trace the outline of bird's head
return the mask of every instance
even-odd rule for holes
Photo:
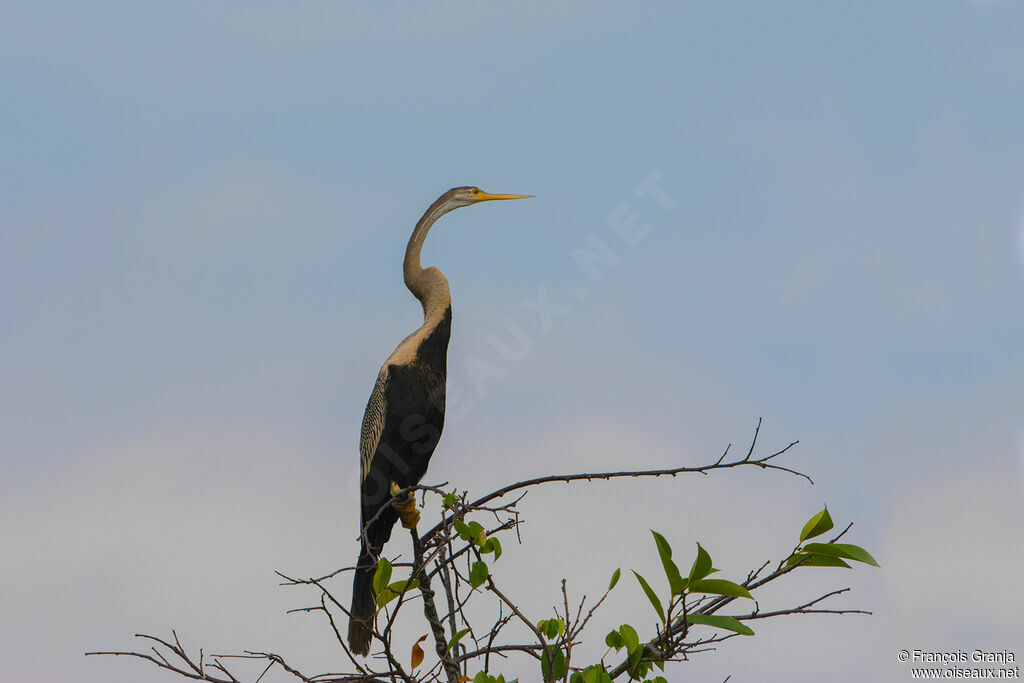
[[[450,204],[452,209],[487,201],[498,200],[507,200],[534,197],[530,195],[506,194],[492,194],[485,192],[474,186],[467,186],[450,189],[444,196],[443,199]]]

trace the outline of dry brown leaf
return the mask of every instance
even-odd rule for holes
[[[424,661],[424,652],[420,645],[427,637],[427,635],[423,635],[412,647],[411,658],[411,669],[414,670]]]

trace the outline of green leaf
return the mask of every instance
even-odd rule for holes
[[[616,630],[611,630],[606,636],[605,641],[607,646],[616,650],[617,651],[623,648],[625,644],[621,634]]]
[[[611,683],[611,680],[607,673],[606,669],[600,664],[596,664],[588,667],[580,672],[577,672],[569,679],[578,683]]]
[[[470,581],[473,588],[477,588],[482,585],[489,575],[488,565],[482,561],[475,561],[471,568],[470,577]]]
[[[410,580],[402,580],[391,583],[386,589],[397,593],[406,592],[415,589],[419,587],[419,583],[418,579],[414,579]]]
[[[624,624],[620,626],[619,630],[626,648],[630,654],[634,653],[640,646],[639,637],[635,629],[630,624]]]
[[[688,588],[690,592],[703,593],[754,599],[747,589],[731,581],[720,579],[704,579],[697,581],[690,581]]]
[[[548,637],[551,639],[557,638],[561,633],[565,623],[560,619],[552,619],[548,621],[547,632]]]
[[[850,568],[850,565],[840,558],[823,555],[804,553],[796,553],[786,560],[786,566],[792,566],[799,563],[803,566],[825,566]]]
[[[377,602],[379,608],[389,603],[403,593],[418,587],[419,583],[416,578],[408,582],[404,580],[394,582],[383,588],[377,597]]]
[[[481,547],[480,551],[484,554],[494,552],[494,560],[497,560],[501,556],[502,550],[500,542],[496,537],[489,537]]]
[[[489,683],[490,676],[489,676],[484,672],[480,672],[473,678],[473,683]]]
[[[544,681],[562,679],[566,674],[568,670],[564,654],[561,650],[549,647],[541,657],[542,676]],[[551,667],[551,677],[548,676],[549,666],[548,662],[549,658],[552,660]]]
[[[630,654],[628,659],[629,663],[628,673],[632,679],[642,679],[650,668],[650,663],[641,661],[643,656],[644,651],[644,647],[638,647],[635,651]]]
[[[459,499],[455,491],[452,491],[444,496],[443,501],[443,506],[449,508],[454,508],[458,502]]]
[[[456,532],[464,541],[469,541],[473,538],[468,525],[461,520],[455,520],[453,523],[453,527]]]
[[[832,547],[840,548],[847,553],[847,558],[877,567],[880,567],[879,563],[863,548],[854,544],[838,543],[832,543]]]
[[[612,590],[618,582],[621,575],[621,568],[617,568],[614,572],[612,576],[609,584],[608,591]]]
[[[698,552],[693,564],[688,579],[688,583],[692,583],[705,577],[712,571],[712,563],[709,555],[698,542]]]
[[[661,601],[644,578],[633,569],[633,572],[652,605],[653,605],[663,623],[666,623],[666,616]]]
[[[464,635],[469,632],[468,628],[461,630],[455,634],[447,644],[446,652],[450,652]]]
[[[392,572],[392,567],[390,563],[387,559],[382,557],[379,560],[373,577],[372,584],[375,595],[379,595],[389,583]]]
[[[816,537],[832,529],[834,525],[826,506],[823,510],[814,516],[806,523],[801,532],[800,539],[801,543],[807,539]]]
[[[560,650],[558,650],[555,660],[553,671],[556,679],[563,679],[568,671],[568,668],[564,653]]]
[[[721,615],[715,615],[693,614],[686,617],[691,624],[697,624],[706,625],[731,631],[742,635],[753,636],[754,631],[734,617]]]
[[[484,529],[482,525],[475,521],[471,521],[468,526],[470,538],[465,540],[473,540],[476,544],[481,544],[486,537],[484,533]]]
[[[685,583],[680,575],[678,568],[672,559],[672,551],[670,546],[666,539],[659,533],[651,530],[653,536],[671,589],[672,596],[681,595],[685,588]]]
[[[553,618],[551,619],[542,620],[537,623],[537,630],[543,635],[550,639],[554,639],[561,635],[564,628],[564,621],[558,618]]]
[[[645,682],[646,683],[668,683],[666,679],[662,676],[658,676]]]
[[[860,547],[852,544],[836,543],[809,543],[804,546],[802,550],[809,553],[834,557],[839,557],[856,561],[879,567],[878,563],[867,551]]]

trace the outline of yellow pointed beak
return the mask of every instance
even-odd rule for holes
[[[506,194],[491,194],[481,191],[473,197],[477,202],[495,200],[509,200],[535,197],[532,195]]]

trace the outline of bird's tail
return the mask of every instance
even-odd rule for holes
[[[349,645],[353,653],[364,656],[368,655],[372,636],[371,626],[375,612],[376,602],[372,584],[375,567],[374,559],[364,540],[354,574],[352,597],[348,634]]]

